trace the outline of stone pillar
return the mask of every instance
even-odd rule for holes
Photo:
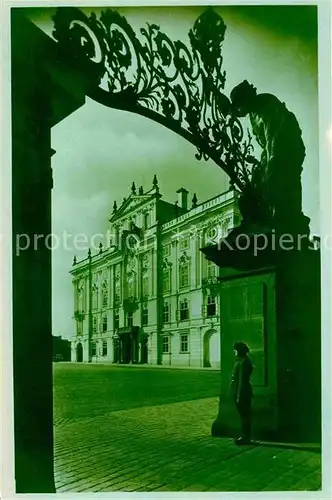
[[[51,190],[52,186],[50,124],[49,120],[50,102],[47,93],[49,86],[49,80],[34,49],[39,42],[35,39],[25,38],[26,50],[22,46],[17,31],[23,28],[22,36],[27,35],[24,24],[20,25],[19,20],[13,16],[12,23],[13,32],[12,75],[12,138],[13,142],[12,159],[13,247],[13,334],[15,469],[16,493],[55,493],[53,474],[52,343],[51,292],[51,252],[45,247],[45,237],[51,233]],[[17,245],[24,238],[29,246],[26,250],[18,252]]]
[[[52,181],[51,158],[53,152],[51,148],[51,127],[85,102],[85,92],[74,102],[65,84],[61,87],[60,81],[65,75],[56,56],[57,44],[23,16],[22,9],[11,9],[12,62],[12,211],[13,233],[13,355],[14,389],[15,473],[16,493],[51,493],[55,491],[53,469],[52,331],[51,306],[51,251],[47,248],[52,242],[48,237],[51,233],[51,197]],[[18,243],[26,243],[27,249],[19,252]],[[56,83],[55,72],[58,78]]]

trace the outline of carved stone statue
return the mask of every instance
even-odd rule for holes
[[[245,80],[231,91],[230,95],[234,112],[239,117],[249,116],[253,134],[262,150],[260,161],[253,165],[252,172],[251,184],[243,195],[242,204],[247,205],[240,208],[244,216],[254,209],[259,213],[264,210],[265,219],[271,219],[278,228],[289,231],[308,231],[308,223],[309,219],[302,214],[302,201],[301,178],[302,166],[305,156],[305,148],[300,127],[294,114],[288,110],[285,104],[272,94],[257,94],[256,88]]]

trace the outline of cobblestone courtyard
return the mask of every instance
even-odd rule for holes
[[[237,448],[229,438],[214,438],[210,436],[211,425],[217,413],[220,373],[207,370],[183,370],[137,367],[118,367],[110,365],[61,364],[54,364],[54,392],[55,476],[57,492],[158,491],[269,491],[318,490],[321,486],[320,467],[321,458],[318,446],[262,443],[256,446]]]

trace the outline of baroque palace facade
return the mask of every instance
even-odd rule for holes
[[[110,240],[108,248],[100,247],[99,253],[79,262],[75,259],[71,270],[74,292],[74,321],[75,333],[72,339],[72,361],[110,362],[117,363],[141,363],[220,368],[220,306],[216,292],[218,268],[207,260],[199,249],[226,234],[241,221],[237,205],[237,191],[230,190],[202,203],[198,204],[195,193],[188,208],[188,191],[182,187],[178,191],[178,202],[172,204],[162,200],[156,175],[151,190],[144,192],[141,186],[137,194],[134,182],[130,194],[119,207],[114,203],[113,212],[109,221]]]

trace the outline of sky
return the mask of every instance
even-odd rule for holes
[[[194,147],[172,132],[145,118],[129,113],[111,109],[87,99],[85,105],[52,129],[52,147],[56,152],[52,159],[54,182],[52,207],[53,213],[53,233],[57,235],[84,233],[88,238],[97,233],[104,233],[108,226],[108,218],[115,200],[120,204],[123,197],[128,195],[133,181],[147,190],[151,187],[154,174],[158,177],[160,189],[166,201],[174,202],[177,198],[176,190],[184,186],[192,196],[196,191],[199,203],[224,191],[229,187],[227,176],[211,161],[196,161]],[[227,73],[225,91],[228,95],[232,88],[245,79],[254,84],[260,92],[273,93],[295,113],[302,129],[307,152],[302,174],[303,210],[311,219],[311,232],[319,234],[318,122],[316,21],[312,7],[271,7],[219,7],[214,9],[223,17],[227,27],[223,48],[224,66]],[[70,338],[74,334],[73,309],[73,289],[69,272],[74,254],[81,258],[86,256],[86,249],[79,251],[69,244],[66,249],[61,246],[53,251],[53,334]],[[126,16],[136,31],[147,22],[158,24],[170,37],[187,41],[187,33],[203,9],[199,7],[137,8],[116,9]],[[51,17],[53,9],[30,9],[29,17],[42,29],[51,35]],[[99,9],[85,8],[86,12]]]

